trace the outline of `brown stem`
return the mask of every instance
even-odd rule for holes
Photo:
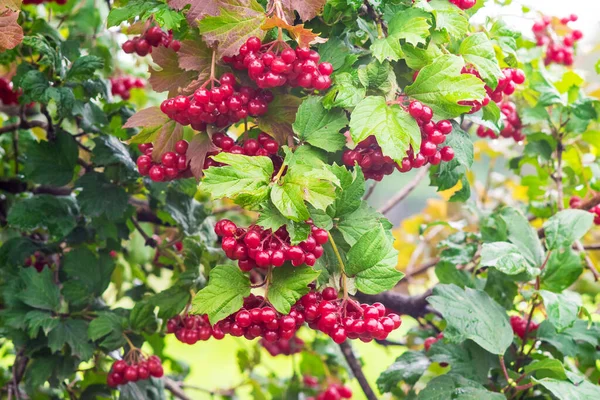
[[[557,145],[557,169],[556,176],[557,192],[558,192],[557,196],[558,210],[560,211],[564,209],[563,190],[563,185],[562,180],[563,176],[562,171],[562,156],[564,148],[563,149],[562,138],[559,134]]]
[[[389,291],[374,295],[369,295],[358,292],[354,297],[360,301],[365,303],[372,304],[378,302],[382,303],[389,309],[400,315],[404,314],[412,317],[417,318],[434,311],[430,308],[426,298],[431,295],[432,291],[428,291],[421,295],[415,296],[409,296],[391,291]]]
[[[145,241],[145,245],[154,248],[158,247],[157,246],[157,241],[152,238],[146,234],[146,233],[135,218],[131,217],[130,219],[132,223],[136,229],[144,239]]]
[[[377,182],[373,182],[375,183],[371,184],[363,198],[363,200],[367,200],[371,197],[374,192],[375,189],[377,185]]]
[[[595,281],[599,281],[600,277],[600,274],[596,268],[593,262],[589,256],[585,251],[586,250],[580,241],[576,241],[574,244],[578,251],[584,255],[584,259],[586,264],[586,267],[592,272]]]
[[[377,211],[385,215],[387,213],[399,203],[407,197],[419,184],[427,174],[431,165],[428,165],[420,170],[415,177],[394,196]]]
[[[354,353],[351,345],[348,340],[339,345],[342,352],[345,358],[353,373],[360,385],[363,392],[368,400],[377,400],[377,397],[368,382],[366,378],[362,369],[362,366],[359,361],[356,357]]]
[[[504,377],[508,384],[510,384],[511,380],[511,379],[508,374],[508,373],[503,356],[499,356],[499,359],[501,367]]]
[[[170,392],[171,392],[174,397],[183,400],[192,400],[191,398],[187,396],[179,384],[175,381],[168,377],[164,377],[163,379],[165,388],[166,389]]]

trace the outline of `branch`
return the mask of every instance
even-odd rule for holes
[[[441,258],[437,257],[426,262],[421,265],[416,267],[414,270],[409,273],[406,274],[405,278],[408,279],[412,277],[420,274],[426,271],[430,268],[436,266],[438,262],[439,263],[440,259]]]
[[[144,239],[145,241],[145,245],[154,248],[158,247],[157,246],[157,241],[152,238],[146,234],[146,233],[135,218],[131,217],[130,219],[132,223],[136,229]]]
[[[35,127],[40,127],[45,129],[46,124],[40,121],[35,120],[31,121],[21,120],[21,122],[0,127],[0,134],[14,132],[20,129],[27,129]]]
[[[356,357],[349,341],[345,341],[339,345],[342,352],[345,358],[353,373],[360,385],[365,395],[368,400],[377,400],[377,396],[375,394],[373,390],[370,386],[363,372],[362,367],[360,363]]]
[[[163,379],[165,388],[166,389],[172,393],[174,397],[175,397],[182,400],[193,400],[189,397],[188,397],[182,389],[178,382],[175,381],[170,378],[165,376]]]
[[[427,165],[426,167],[423,167],[407,185],[378,210],[381,213],[385,215],[388,212],[410,194],[419,184],[427,174],[431,165]]]
[[[389,291],[374,295],[368,295],[363,293],[357,292],[355,296],[359,301],[370,304],[379,302],[385,305],[385,307],[401,315],[408,315],[414,318],[417,318],[433,311],[426,300],[431,294],[430,290],[421,295],[415,296],[407,296],[393,291]]]
[[[575,242],[575,247],[576,247],[578,251],[584,255],[585,262],[587,267],[592,273],[596,282],[600,280],[600,274],[593,264],[593,262],[586,252],[586,249],[579,240]]]

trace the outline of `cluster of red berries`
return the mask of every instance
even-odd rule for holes
[[[520,316],[510,316],[510,323],[514,333],[523,340],[526,333],[528,320]],[[532,321],[529,324],[528,335],[535,331],[539,328],[539,324],[536,323]]]
[[[581,198],[577,196],[572,196],[569,201],[569,204],[571,208],[580,208],[582,207],[584,202]],[[600,225],[600,205],[597,205],[589,209],[589,212],[595,215],[594,218],[594,224],[596,225]]]
[[[25,5],[29,5],[33,4],[37,5],[45,3],[55,2],[58,5],[64,5],[69,1],[67,0],[23,0],[23,4]]]
[[[450,3],[455,5],[461,9],[464,10],[470,9],[470,8],[474,7],[477,1],[475,0],[448,0]]]
[[[443,333],[439,333],[436,337],[432,336],[425,339],[424,344],[424,348],[426,352],[428,352],[431,346],[435,343],[444,338],[444,334]]]
[[[521,132],[522,125],[521,120],[517,112],[515,104],[511,102],[506,102],[500,106],[503,125],[504,126],[499,135],[505,138],[512,138],[518,142],[524,140],[526,136]],[[494,131],[483,126],[479,126],[477,130],[477,136],[483,138],[488,137],[494,139],[498,138],[498,136]]]
[[[159,26],[152,26],[140,36],[134,37],[134,38],[123,43],[122,48],[123,51],[128,54],[136,53],[140,56],[145,56],[152,52],[152,47],[157,47],[161,45],[165,47],[170,48],[177,52],[181,48],[181,43],[177,40],[174,41],[172,31],[164,32]]]
[[[544,16],[541,20],[534,23],[532,30],[536,38],[537,45],[540,47],[547,45],[545,60],[546,65],[553,63],[569,66],[573,65],[574,59],[573,47],[576,42],[582,39],[583,33],[579,30],[574,30],[562,37],[562,42],[556,39],[560,39],[559,35],[552,27],[552,18],[548,16]],[[567,25],[568,23],[577,21],[578,16],[573,14],[568,17],[560,19],[561,25]]]
[[[338,292],[333,287],[326,287],[320,292],[312,290],[301,298],[300,302],[304,317],[310,328],[320,331],[328,335],[338,344],[343,342],[347,339],[359,339],[364,342],[369,342],[374,339],[381,340],[386,339],[390,332],[401,327],[401,318],[396,314],[391,313],[386,315],[387,311],[384,305],[380,303],[369,304],[359,304],[351,300],[338,299]]]
[[[256,139],[249,138],[244,140],[243,144],[237,144],[234,139],[221,132],[213,133],[212,140],[213,144],[220,149],[220,151],[208,152],[205,160],[203,170],[213,166],[223,166],[208,156],[215,156],[221,151],[234,154],[238,154],[250,156],[267,156],[271,158],[274,164],[274,170],[277,171],[281,167],[282,161],[281,157],[277,156],[279,149],[279,144],[272,137],[262,131]]]
[[[214,230],[218,236],[223,237],[221,246],[227,257],[233,260],[238,260],[238,265],[242,271],[249,271],[256,267],[264,269],[271,267],[281,267],[286,261],[290,261],[294,267],[304,264],[313,266],[318,258],[322,256],[324,250],[322,246],[328,239],[327,231],[312,225],[310,234],[306,240],[301,242],[297,245],[291,245],[290,237],[284,225],[274,232],[269,229],[264,229],[257,225],[253,225],[248,228],[237,227],[231,220],[223,219],[216,223]]]
[[[275,98],[269,90],[257,90],[251,87],[238,85],[233,74],[227,73],[222,75],[218,82],[220,86],[209,88],[202,87],[196,90],[192,96],[179,95],[164,101],[161,105],[161,110],[170,118],[183,125],[190,125],[194,130],[205,131],[207,124],[212,124],[218,127],[224,127],[237,122],[249,116],[255,117],[263,115],[268,111],[268,104]]]
[[[265,303],[265,297],[252,295],[245,298],[242,309],[234,313],[223,320],[216,323],[213,327],[213,336],[217,332],[230,335],[236,337],[244,336],[247,340],[252,340],[259,337],[263,338],[266,342],[275,343],[283,339],[288,340],[292,338],[297,330],[305,321],[304,316],[293,306],[291,312],[287,315],[282,315],[269,305]]]
[[[308,397],[307,400],[332,400],[351,399],[353,395],[351,388],[347,386],[334,383],[332,383],[315,397]]]
[[[375,136],[370,136],[356,145],[355,149],[345,151],[342,156],[342,162],[348,167],[354,167],[357,163],[362,169],[365,179],[372,179],[380,182],[384,176],[389,175],[394,171],[397,165],[390,157],[384,156],[381,148],[378,144]]]
[[[11,81],[3,77],[0,80],[0,103],[7,105],[19,105],[18,97],[19,99],[19,92],[13,90],[13,85]]]
[[[213,331],[212,327],[206,315],[191,315],[179,316],[179,315],[167,321],[167,333],[174,333],[176,338],[181,342],[192,345],[199,341],[205,341],[212,337],[218,340],[222,339],[224,336],[223,332],[219,331]]]
[[[139,144],[138,148],[143,154],[139,156],[136,162],[139,173],[143,176],[149,176],[152,181],[157,182],[168,181],[185,177],[191,177],[191,173],[188,166],[188,159],[186,156],[189,144],[186,140],[181,140],[175,143],[175,152],[167,152],[162,155],[160,163],[155,163],[152,158],[153,144],[149,143]]]
[[[108,386],[113,387],[130,382],[149,379],[152,375],[152,377],[160,378],[165,374],[159,357],[153,355],[146,360],[143,356],[140,360],[133,361],[129,363],[123,360],[116,361],[112,366],[107,378],[107,382]]]
[[[499,103],[503,101],[505,95],[508,96],[512,95],[516,91],[516,86],[524,83],[526,79],[524,72],[521,69],[505,68],[503,70],[503,77],[499,80],[495,90],[486,85],[485,87],[486,93],[486,97],[481,101],[461,101],[460,105],[468,105],[472,107],[469,113],[474,113],[478,111],[483,107],[488,105],[490,101],[494,101],[495,103]],[[472,68],[463,67],[462,74],[470,74],[475,76],[480,79],[482,78],[476,69]]]
[[[261,339],[260,344],[268,351],[270,355],[274,357],[280,355],[285,355],[287,356],[298,353],[302,351],[304,347],[304,341],[296,336],[294,336],[290,339],[280,339],[275,342],[270,342],[264,339],[265,338]]]
[[[36,251],[34,254],[25,259],[24,263],[24,267],[34,267],[40,273],[46,266],[50,267],[53,263],[50,257],[47,256],[40,251]]]
[[[306,89],[327,90],[331,85],[331,75],[333,71],[332,65],[327,62],[319,63],[320,57],[317,52],[306,47],[299,47],[294,50],[281,42],[276,42],[264,50],[262,48],[268,46],[268,44],[263,45],[260,39],[256,37],[251,37],[240,47],[238,55],[231,57],[224,57],[223,61],[232,64],[236,70],[247,70],[250,78],[255,82],[259,88],[273,88],[287,84],[292,87],[301,87]],[[270,50],[278,44],[285,45],[285,49],[278,53]]]
[[[145,81],[142,79],[129,76],[123,76],[119,77],[110,78],[111,88],[111,92],[113,96],[119,95],[122,99],[127,100],[130,98],[130,90],[133,88],[143,88],[145,85]]]

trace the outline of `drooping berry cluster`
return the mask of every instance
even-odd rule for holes
[[[203,170],[213,166],[221,166],[221,164],[213,160],[210,156],[214,156],[221,151],[234,154],[238,154],[250,156],[267,156],[271,158],[273,162],[275,171],[278,171],[282,163],[281,157],[277,156],[279,149],[279,144],[272,137],[262,131],[256,139],[249,138],[238,144],[234,139],[221,132],[215,132],[212,137],[213,144],[221,150],[219,151],[209,152],[205,160]]]
[[[191,125],[192,129],[203,131],[208,123],[222,128],[237,122],[249,116],[254,117],[264,115],[268,110],[268,105],[273,99],[273,95],[270,91],[262,90],[257,90],[251,87],[238,85],[233,74],[227,73],[222,75],[218,82],[220,85],[209,89],[202,87],[196,90],[192,96],[179,95],[164,101],[161,105],[161,110],[170,118],[183,125]]]
[[[293,49],[281,42],[276,42],[271,46],[267,44],[263,45],[260,39],[256,37],[251,37],[239,48],[239,54],[233,57],[224,57],[223,61],[231,64],[236,70],[247,70],[250,78],[256,83],[259,88],[272,88],[282,86],[286,84],[292,87],[301,87],[306,89],[327,90],[331,85],[331,75],[333,71],[332,65],[327,62],[319,63],[320,57],[317,52],[306,47],[300,47]],[[286,47],[280,52],[270,51],[279,45]]]
[[[26,5],[30,5],[32,4],[37,5],[45,3],[49,3],[53,2],[57,4],[58,5],[64,5],[66,4],[68,0],[23,0],[23,4]]]
[[[326,387],[315,397],[308,397],[307,400],[332,400],[351,399],[353,395],[351,388],[347,386],[335,383],[331,383]]]
[[[522,124],[516,108],[515,104],[511,102],[506,102],[500,106],[503,125],[504,126],[499,135],[505,138],[512,138],[518,142],[524,140],[525,136],[522,132]],[[498,135],[492,130],[483,126],[479,126],[477,130],[477,135],[482,138],[488,137],[494,139],[498,138]]]
[[[572,196],[569,201],[569,204],[571,208],[580,208],[582,207],[584,202],[581,198],[577,196]],[[596,225],[600,225],[600,205],[597,205],[589,209],[590,213],[594,214],[594,224]]]
[[[19,100],[19,92],[13,90],[13,85],[11,81],[3,77],[0,80],[0,103],[7,105],[18,105],[19,103],[18,98]]]
[[[174,40],[172,31],[164,32],[159,26],[153,26],[148,29],[140,36],[134,37],[134,38],[123,43],[122,48],[123,51],[128,54],[136,53],[140,56],[145,56],[152,52],[152,48],[162,46],[173,49],[175,52],[179,51],[181,44],[178,40]]]
[[[227,257],[233,260],[238,260],[238,265],[242,271],[249,271],[255,267],[266,269],[270,267],[281,267],[286,261],[290,261],[293,266],[299,266],[303,264],[313,266],[318,258],[324,253],[322,245],[328,241],[328,232],[313,225],[310,234],[307,239],[296,245],[291,244],[290,237],[284,225],[274,233],[269,229],[264,229],[257,225],[253,225],[248,228],[237,227],[232,221],[223,218],[215,226],[215,233],[223,238],[221,246]]]
[[[52,258],[39,251],[35,251],[34,254],[25,259],[24,263],[24,267],[34,267],[40,273],[46,266],[49,267],[53,264]]]
[[[261,339],[260,344],[268,351],[270,355],[274,357],[280,355],[284,355],[288,356],[294,354],[299,353],[303,350],[304,346],[304,341],[296,336],[294,336],[290,339],[282,339],[282,338],[275,342],[270,342],[264,339],[265,338]]]
[[[475,6],[476,2],[476,0],[448,0],[450,3],[455,5],[460,8],[460,9],[465,10],[469,9]]]
[[[162,155],[160,163],[155,163],[152,158],[153,144],[151,143],[139,144],[138,147],[143,154],[139,156],[136,162],[139,173],[143,176],[149,176],[151,180],[157,182],[168,181],[181,178],[191,177],[191,173],[188,166],[188,160],[186,154],[189,144],[186,140],[181,140],[175,143],[175,152],[167,152]]]
[[[444,338],[444,337],[443,333],[439,333],[436,337],[432,336],[425,339],[424,344],[424,348],[426,352],[428,352],[431,346],[435,343]]]
[[[171,319],[167,323],[167,333],[174,333],[176,338],[181,342],[192,345],[200,341],[205,341],[213,337],[218,340],[222,339],[224,336],[223,332],[219,331],[214,331],[206,315],[186,315],[184,316],[177,316]]]
[[[359,339],[364,342],[369,342],[375,339],[381,340],[386,339],[390,332],[400,327],[401,323],[400,317],[393,313],[386,315],[387,310],[381,303],[367,304],[359,304],[351,300],[338,299],[338,293],[333,287],[326,287],[322,292],[311,291],[302,297],[300,301],[304,317],[311,328],[322,332],[328,335],[338,344],[343,342],[347,339]]]
[[[529,329],[527,329],[528,320],[520,316],[510,316],[510,323],[514,333],[520,338],[523,339],[525,338],[526,330],[529,337],[533,337],[532,332],[536,331],[539,327],[539,324],[535,323],[534,321],[530,321],[529,325]]]
[[[524,73],[521,69],[505,68],[503,70],[503,77],[499,79],[495,90],[486,85],[485,87],[486,93],[486,97],[481,101],[461,101],[460,104],[465,105],[469,105],[472,107],[469,113],[474,113],[478,111],[483,107],[489,104],[490,100],[499,103],[503,101],[505,95],[508,96],[512,95],[516,91],[516,86],[524,83],[526,78]],[[482,78],[476,69],[472,68],[463,67],[462,74],[470,74],[475,76],[480,79]]]
[[[127,100],[130,98],[130,90],[133,88],[143,88],[145,85],[145,81],[142,79],[129,76],[122,76],[118,77],[110,78],[111,88],[111,92],[113,96],[119,95],[122,99]]]
[[[156,356],[150,356],[146,361],[145,357],[139,355],[136,359],[129,362],[122,360],[116,361],[112,366],[107,378],[107,382],[108,386],[113,387],[130,382],[135,382],[148,379],[152,376],[158,378],[162,377],[164,373],[160,358]]]
[[[223,320],[216,323],[213,328],[213,337],[216,332],[230,335],[236,337],[244,336],[247,340],[252,340],[259,337],[270,343],[274,343],[282,339],[288,340],[292,338],[297,330],[305,321],[303,314],[298,311],[296,306],[292,306],[291,312],[287,315],[282,315],[269,305],[265,303],[265,299],[261,296],[256,296],[252,294],[244,299],[243,308]]]
[[[394,171],[397,165],[390,157],[384,156],[381,148],[377,142],[375,136],[370,136],[355,146],[354,150],[346,150],[342,156],[342,162],[348,167],[354,167],[357,163],[362,169],[365,179],[372,179],[380,182],[384,176],[389,175]]]
[[[544,16],[541,20],[534,23],[532,30],[536,38],[536,42],[539,47],[547,46],[545,60],[546,65],[553,63],[569,66],[573,65],[574,59],[574,44],[583,38],[583,33],[579,30],[573,30],[562,37],[554,28],[552,24],[552,18],[548,16]],[[567,26],[571,22],[577,21],[578,16],[573,14],[568,17],[560,19],[560,24]]]

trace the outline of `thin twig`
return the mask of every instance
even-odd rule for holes
[[[168,377],[163,377],[165,389],[166,389],[172,393],[174,397],[175,397],[182,400],[191,400],[191,398],[186,395],[179,384],[175,381]]]
[[[132,223],[136,229],[144,239],[145,241],[145,245],[151,247],[156,248],[157,246],[157,241],[152,238],[146,234],[146,233],[135,218],[131,217],[130,219]]]
[[[408,270],[405,278],[408,279],[421,274],[422,273],[435,266],[436,266],[438,262],[439,264],[440,258],[436,257],[416,267],[409,273],[408,274]]]
[[[379,212],[385,215],[387,213],[405,198],[415,189],[427,174],[431,165],[427,166],[422,168],[415,176],[406,186],[379,209]]]
[[[365,201],[369,199],[372,195],[373,194],[378,182],[376,181],[369,187],[366,193],[363,198]]]
[[[584,255],[585,262],[587,267],[592,273],[595,281],[599,281],[600,277],[600,274],[594,265],[593,262],[589,256],[585,251],[584,247],[580,241],[576,241],[574,244],[578,251]]]
[[[377,400],[377,397],[374,392],[366,378],[362,369],[362,367],[359,361],[356,357],[354,353],[351,345],[349,341],[346,341],[340,344],[340,348],[345,358],[353,373],[360,385],[363,392],[368,400]]]

